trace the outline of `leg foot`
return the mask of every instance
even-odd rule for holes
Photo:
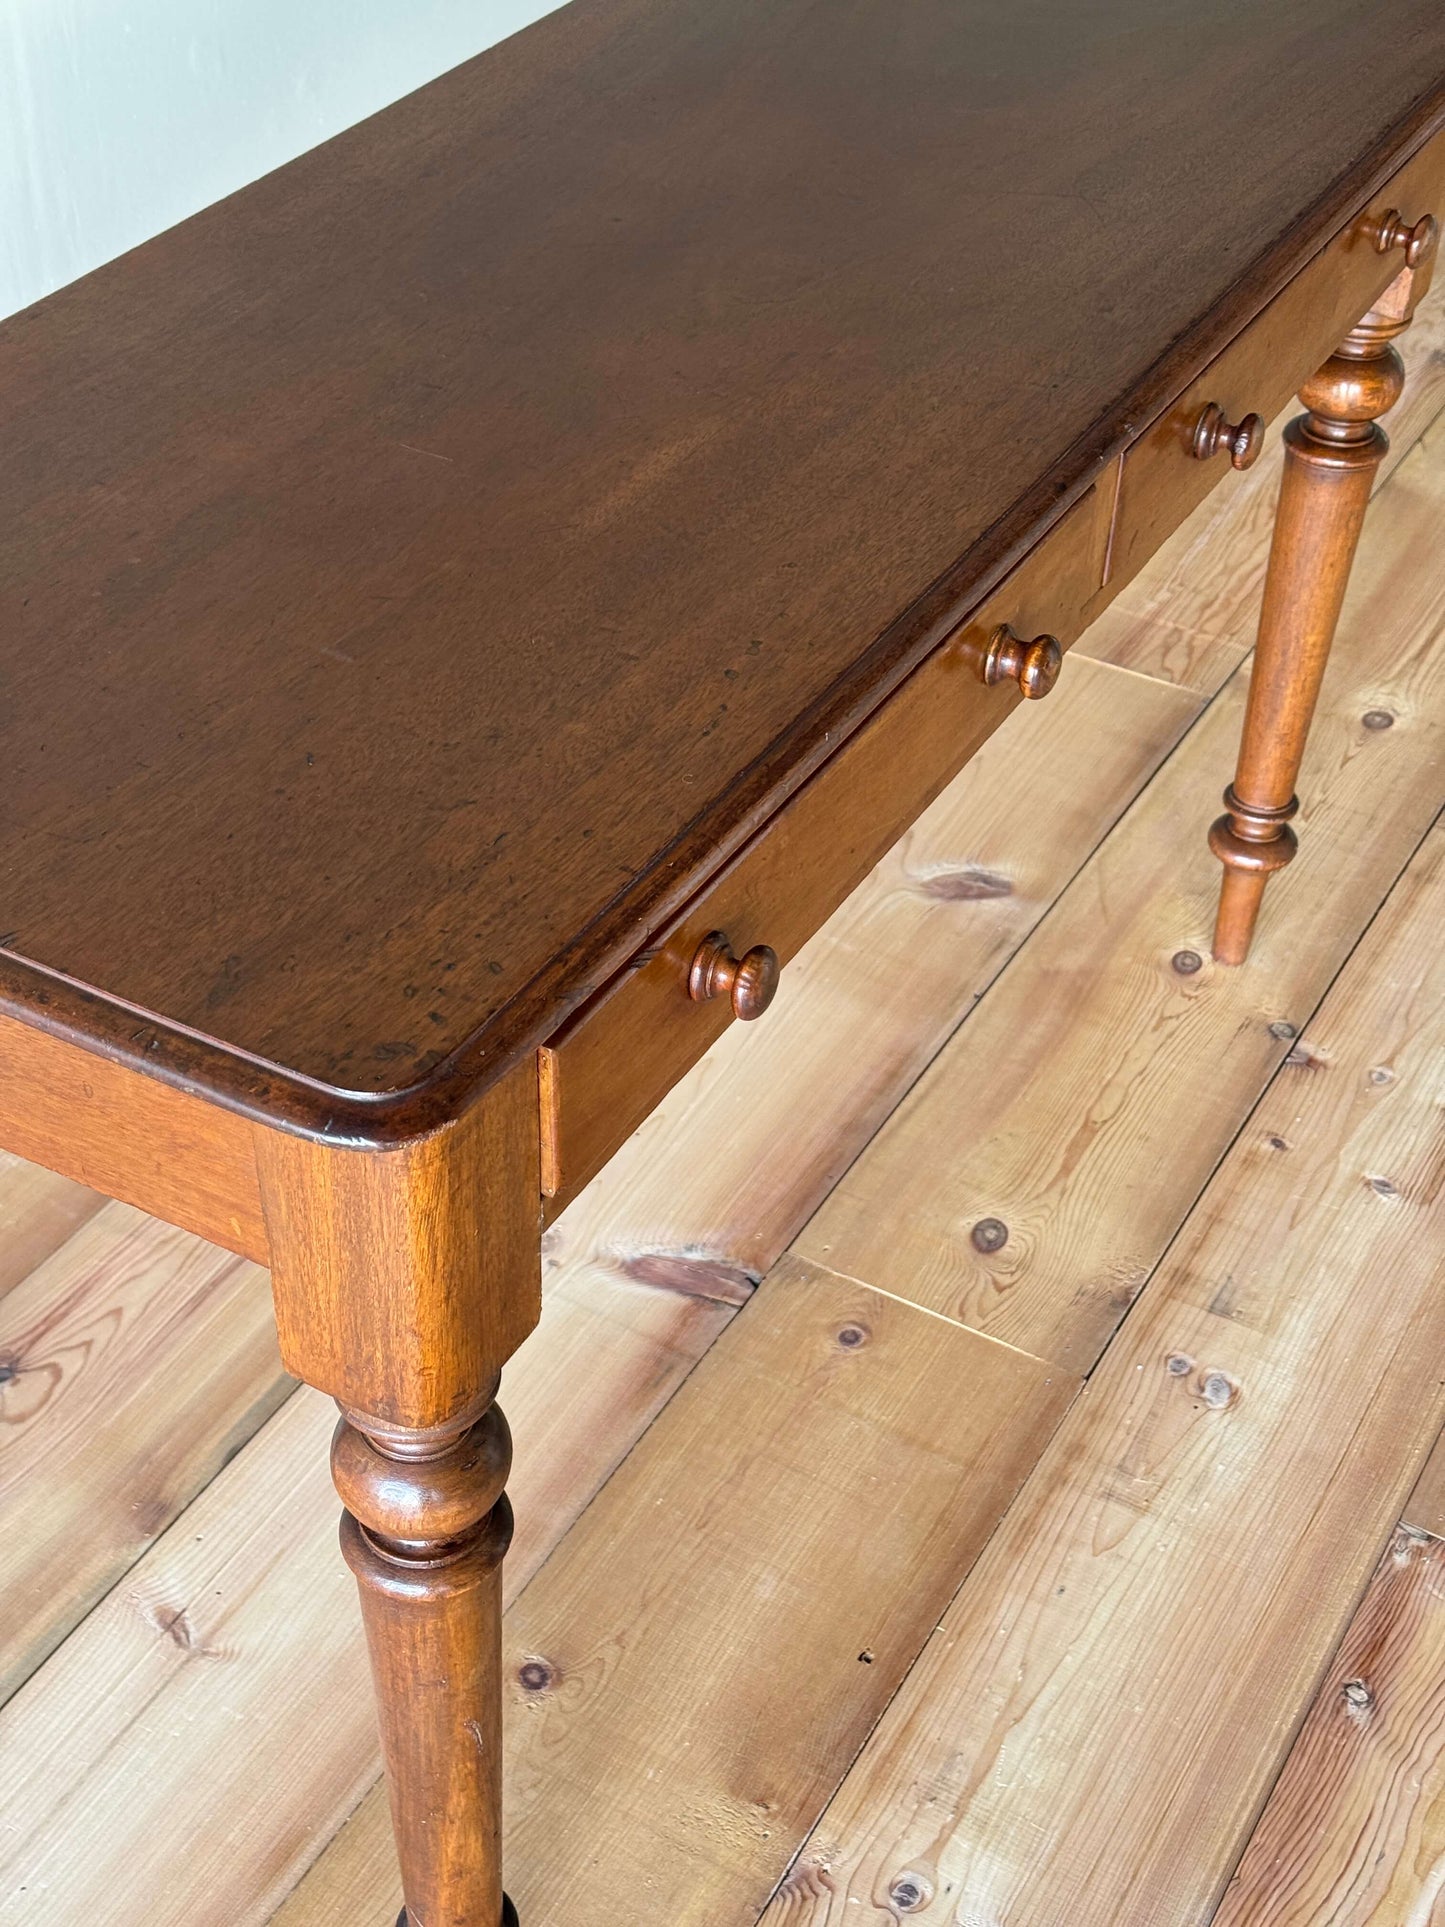
[[[1247,958],[1266,882],[1271,874],[1294,859],[1298,841],[1288,821],[1299,808],[1295,796],[1278,809],[1244,805],[1232,784],[1223,793],[1227,813],[1215,822],[1209,834],[1209,846],[1225,867],[1213,945],[1214,959],[1225,964],[1240,964]]]
[[[511,1535],[511,1514],[503,1489],[510,1463],[510,1437],[489,1392],[483,1408],[449,1425],[411,1432],[347,1411],[333,1439],[332,1471],[344,1504],[341,1547],[358,1581],[371,1661],[404,1893],[413,1927],[487,1927],[514,1922],[501,1888],[501,1560]]]

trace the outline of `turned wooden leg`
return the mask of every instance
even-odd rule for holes
[[[1237,771],[1224,797],[1226,812],[1211,828],[1209,844],[1225,867],[1213,948],[1220,963],[1241,964],[1248,954],[1266,881],[1296,854],[1297,841],[1289,820],[1296,810],[1295,784],[1374,477],[1389,444],[1376,419],[1397,401],[1403,384],[1403,366],[1391,342],[1406,323],[1370,314],[1358,325],[1300,394],[1308,412],[1290,423],[1285,433],[1285,463]]]
[[[358,1583],[375,1689],[409,1927],[516,1927],[501,1881],[501,1563],[512,1529],[505,1491],[511,1439],[494,1399],[502,1368],[540,1317],[540,1154],[535,1063],[517,1064],[451,1122],[394,1145],[352,1146],[266,1128],[255,1140],[282,1357],[291,1372],[335,1399],[343,1415],[333,1442],[332,1467],[343,1504],[342,1549]]]
[[[1225,869],[1212,953],[1221,964],[1241,964],[1248,954],[1266,882],[1294,857],[1298,843],[1289,822],[1297,808],[1295,784],[1374,478],[1389,442],[1377,419],[1399,399],[1405,372],[1392,340],[1407,327],[1433,263],[1438,231],[1429,216],[1407,229],[1392,211],[1376,240],[1381,251],[1404,248],[1407,267],[1299,394],[1307,411],[1285,431],[1285,462],[1237,771],[1224,797],[1226,812],[1211,828],[1209,842]]]
[[[341,1546],[359,1586],[374,1681],[406,1907],[400,1919],[408,1927],[516,1927],[516,1916],[501,1887],[501,1564],[512,1530],[511,1511],[503,1490],[510,1465],[511,1443],[501,1410],[489,1399],[480,1415],[421,1431],[396,1428],[357,1412],[344,1412],[332,1446],[333,1475],[344,1504]]]

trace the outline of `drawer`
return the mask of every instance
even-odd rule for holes
[[[1235,424],[1254,411],[1268,422],[1281,410],[1403,268],[1402,252],[1378,253],[1374,240],[1383,214],[1394,207],[1411,223],[1428,211],[1445,221],[1445,134],[1428,144],[1344,231],[1335,237],[1216,359],[1124,455],[1101,604],[1118,592],[1231,468],[1224,452],[1202,459],[1193,454],[1194,435],[1203,411],[1213,403]]]
[[[540,1053],[544,1191],[557,1211],[605,1162],[734,1017],[727,995],[694,1002],[688,987],[694,958],[710,933],[724,932],[735,957],[765,944],[785,965],[1022,699],[1015,680],[982,680],[989,640],[1003,623],[1025,638],[1050,633],[1066,646],[1082,632],[1084,607],[1101,577],[1111,498],[1092,488],[994,592],[895,692],[632,964],[594,997]]]

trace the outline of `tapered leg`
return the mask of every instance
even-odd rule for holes
[[[1286,429],[1284,469],[1237,770],[1224,798],[1227,813],[1212,826],[1209,843],[1225,867],[1213,948],[1220,963],[1241,964],[1248,954],[1266,881],[1296,855],[1296,838],[1289,821],[1296,811],[1295,784],[1374,477],[1389,444],[1375,417],[1395,404],[1403,383],[1403,367],[1387,332],[1369,316],[1300,393],[1308,412]]]
[[[1224,797],[1226,812],[1211,828],[1210,845],[1225,867],[1212,951],[1221,964],[1241,964],[1248,955],[1266,881],[1293,858],[1298,843],[1289,821],[1296,811],[1295,783],[1375,475],[1389,442],[1377,419],[1399,399],[1405,373],[1392,341],[1407,326],[1436,245],[1435,223],[1428,219],[1407,230],[1390,215],[1378,245],[1404,247],[1408,266],[1299,395],[1307,410],[1285,432],[1285,462],[1237,771]]]
[[[504,1487],[512,1456],[507,1426],[491,1399],[479,1416],[424,1431],[403,1430],[352,1412],[344,1414],[332,1444],[333,1475],[344,1505],[341,1546],[359,1586],[374,1681],[406,1907],[405,1927],[515,1927],[516,1917],[501,1888],[501,1562],[513,1529]]]

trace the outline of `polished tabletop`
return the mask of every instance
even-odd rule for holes
[[[1441,120],[1445,14],[1438,0],[734,0],[579,0],[353,130],[0,325],[0,1003],[242,1108],[310,1131],[383,1136],[435,1121],[544,1036],[800,782],[1139,429]]]

